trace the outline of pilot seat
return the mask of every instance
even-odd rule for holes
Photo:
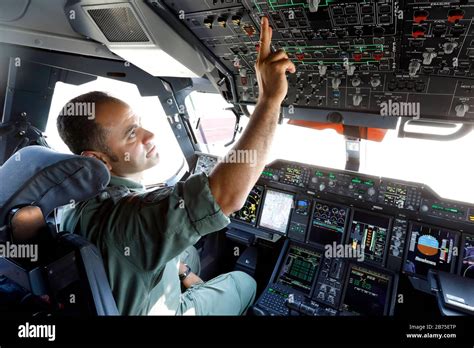
[[[0,192],[0,312],[4,315],[22,315],[40,317],[53,315],[119,315],[117,307],[111,291],[100,254],[97,248],[85,239],[67,231],[57,231],[56,208],[69,204],[73,204],[93,197],[105,189],[110,179],[110,175],[106,167],[98,160],[81,156],[59,153],[43,146],[28,146],[19,150],[0,167],[0,181],[2,185]]]

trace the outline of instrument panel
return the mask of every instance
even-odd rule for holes
[[[389,116],[474,121],[474,0],[423,1],[419,0],[320,0],[220,0],[192,1],[164,0],[169,8],[181,21],[233,75],[237,104],[254,104],[258,97],[258,89],[254,67],[259,49],[260,17],[267,16],[273,29],[272,50],[284,49],[297,68],[297,72],[288,76],[289,89],[283,105],[289,108],[284,115],[290,118],[294,112],[312,119],[304,110],[309,109],[352,111]]]
[[[278,160],[265,167],[257,183],[251,192],[243,208],[231,215],[231,228],[253,233],[258,238],[274,241],[276,235],[286,241],[269,284],[256,304],[272,315],[291,315],[293,310],[302,315],[393,315],[399,276],[403,274],[421,284],[420,290],[427,287],[427,273],[431,269],[449,272],[463,277],[474,278],[474,205],[443,199],[426,185],[303,164],[289,161]]]

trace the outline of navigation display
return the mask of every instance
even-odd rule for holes
[[[368,316],[381,316],[387,313],[390,298],[389,294],[391,282],[391,276],[357,265],[351,265],[348,276],[347,286],[344,297],[342,310]]]
[[[311,287],[322,257],[320,252],[309,250],[293,245],[289,249],[282,267],[276,283],[289,286],[294,289],[302,292],[306,294],[309,294]]]
[[[269,189],[266,191],[265,200],[262,208],[262,212],[259,224],[260,227],[264,227],[283,234],[286,234],[288,224],[291,210],[294,204],[294,195]]]
[[[371,261],[379,264],[383,263],[386,248],[390,218],[388,217],[376,215],[367,212],[355,211],[352,222],[349,241],[354,249],[360,248],[364,255],[365,260]]]
[[[405,272],[422,276],[426,276],[429,269],[435,269],[448,272],[453,271],[456,258],[454,251],[458,249],[459,232],[452,231],[435,227],[414,223],[411,226],[411,229],[407,254],[404,266]]]
[[[308,242],[326,245],[335,242],[339,244],[342,242],[349,210],[347,207],[342,206],[329,203],[324,203],[319,201],[315,201],[313,212],[311,227],[309,235]]]
[[[230,217],[236,220],[243,222],[248,223],[255,226],[257,219],[258,213],[258,209],[260,205],[262,197],[263,191],[263,187],[256,185],[252,189],[248,196],[246,201],[243,207],[238,211],[230,215]]]

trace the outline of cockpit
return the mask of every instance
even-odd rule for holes
[[[474,313],[474,189],[470,157],[474,138],[474,1],[373,0],[144,0],[6,0],[0,1],[0,105],[4,106],[0,127],[0,246],[0,298],[0,309],[6,313],[70,315],[120,315],[121,301],[116,298],[116,280],[108,274],[109,256],[71,234],[54,247],[65,205],[77,205],[90,197],[123,198],[122,192],[105,191],[111,176],[93,161],[80,164],[58,133],[58,115],[94,113],[97,109],[66,110],[63,103],[83,93],[101,90],[128,102],[140,124],[154,132],[161,162],[138,178],[148,192],[170,192],[191,177],[210,177],[221,164],[256,167],[261,153],[237,149],[247,134],[261,130],[252,128],[262,91],[257,67],[263,47],[264,16],[272,32],[268,47],[272,55],[282,51],[297,71],[286,73],[287,93],[279,106],[277,125],[265,163],[238,209],[229,214],[227,227],[193,242],[201,263],[200,276],[204,282],[226,272],[240,271],[255,280],[256,288],[253,304],[243,314],[247,317],[337,317],[393,317],[406,320],[420,313],[436,318],[444,316],[471,317]],[[49,251],[49,257],[20,262],[7,252],[13,243],[24,243],[39,231],[48,230],[47,237],[34,237],[34,244]],[[73,176],[85,168],[98,171],[96,176],[78,179]],[[91,287],[76,303],[69,302],[72,292]],[[162,200],[161,193],[147,195],[143,206]],[[22,289],[23,299],[11,294],[12,284]],[[22,216],[19,212],[26,206],[42,209]],[[82,259],[80,266],[64,266]],[[237,185],[229,179],[223,187]],[[86,190],[86,179],[94,185]]]

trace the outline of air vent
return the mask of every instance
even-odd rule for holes
[[[91,9],[87,10],[88,13],[102,32],[109,42],[151,42],[139,23],[132,10],[128,7],[115,7],[109,8]]]

